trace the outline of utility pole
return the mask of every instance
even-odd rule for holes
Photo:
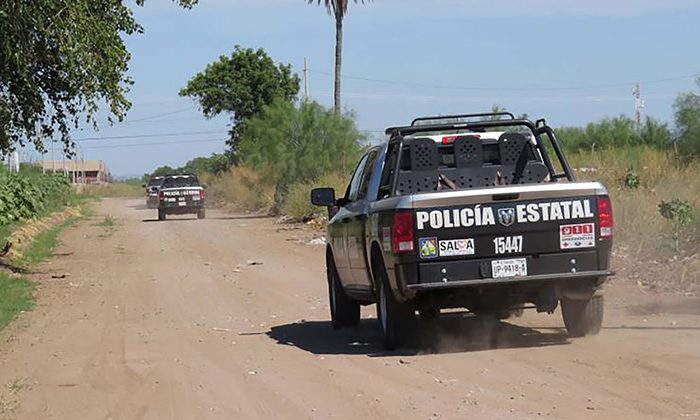
[[[308,62],[307,58],[304,58],[304,96],[305,102],[308,102],[309,98],[309,71]]]
[[[87,183],[86,176],[85,157],[85,153],[83,150],[82,155],[82,174],[81,172],[82,179],[82,183],[85,184]]]
[[[637,132],[641,132],[642,114],[642,110],[644,107],[644,102],[641,98],[641,92],[640,88],[639,83],[636,83],[632,93],[635,98],[635,121]]]

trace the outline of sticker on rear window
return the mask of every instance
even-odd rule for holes
[[[433,258],[437,257],[437,237],[429,237],[427,238],[420,238],[419,241],[420,258],[426,259]]]
[[[595,247],[595,225],[592,223],[585,223],[587,224],[564,225],[560,226],[560,249],[571,249]]]
[[[439,253],[440,257],[454,256],[475,255],[475,246],[473,237],[468,239],[440,240],[439,243]]]

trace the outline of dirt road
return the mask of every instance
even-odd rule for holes
[[[564,335],[558,311],[554,316],[532,314],[504,323],[498,336],[490,340],[468,335],[470,320],[461,316],[448,316],[430,330],[424,347],[389,354],[380,349],[374,308],[365,308],[360,328],[336,333],[329,324],[322,246],[306,244],[313,232],[275,224],[273,220],[231,216],[211,211],[205,221],[184,217],[156,223],[155,211],[142,208],[142,200],[107,200],[98,206],[98,215],[62,233],[61,255],[45,266],[36,311],[24,314],[0,336],[0,418],[21,419],[511,419],[544,418],[581,419],[655,419],[700,418],[700,300],[685,298],[665,298],[643,294],[635,287],[615,283],[609,288],[606,325],[598,337],[570,340]],[[114,229],[97,225],[106,213],[115,216]],[[68,274],[61,280],[50,275]]]

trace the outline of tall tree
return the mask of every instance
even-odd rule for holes
[[[70,128],[76,127],[83,118],[89,123],[95,124],[95,113],[103,102],[109,110],[109,119],[122,120],[131,105],[125,95],[133,81],[126,75],[130,55],[124,44],[124,36],[142,32],[125,0],[14,0],[0,2],[0,154],[7,153],[18,145],[33,144],[40,150],[45,149],[41,137],[52,137],[57,129],[66,148],[71,147]],[[184,7],[191,7],[198,0],[174,0]],[[135,4],[142,6],[145,0],[137,0]]]
[[[674,103],[674,114],[677,133],[677,140],[680,151],[687,156],[700,156],[700,94],[694,92],[680,93]],[[695,83],[700,87],[700,77]]]
[[[339,113],[341,109],[341,86],[342,64],[343,32],[343,22],[348,8],[349,0],[308,0],[309,4],[317,3],[318,5],[324,4],[329,14],[335,18],[336,26],[335,64],[334,106],[336,112]],[[366,0],[354,0],[355,3],[360,3],[364,4]]]
[[[290,103],[297,97],[300,87],[300,78],[292,72],[291,66],[282,64],[276,65],[263,49],[243,48],[237,45],[231,56],[220,56],[219,60],[209,64],[204,71],[195,75],[179,93],[182,96],[189,96],[198,101],[205,116],[211,118],[224,112],[232,114],[232,127],[230,131],[230,138],[227,142],[232,151],[235,151],[235,144],[244,121],[260,113],[264,106],[271,104],[278,97]]]

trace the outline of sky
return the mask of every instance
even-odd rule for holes
[[[634,114],[633,84],[639,80],[645,105],[643,114],[671,122],[676,94],[698,89],[693,75],[700,75],[700,54],[695,53],[700,33],[700,3],[696,0],[388,0],[376,0],[362,5],[351,3],[344,25],[343,108],[356,114],[358,126],[377,141],[385,127],[408,124],[416,116],[489,111],[496,104],[518,114],[526,113],[532,118],[546,118],[550,126],[583,125],[607,116]],[[180,166],[195,157],[223,151],[229,117],[204,118],[196,103],[177,94],[192,76],[223,55],[231,54],[235,45],[265,49],[276,62],[288,63],[302,76],[304,57],[309,60],[310,97],[332,107],[335,26],[323,7],[300,0],[204,0],[188,11],[167,0],[147,0],[144,7],[132,6],[146,33],[125,39],[132,56],[129,72],[135,83],[128,96],[133,106],[124,122],[110,126],[104,116],[99,119],[99,132],[87,126],[72,133],[87,159],[104,159],[115,176],[140,175],[162,165]]]

